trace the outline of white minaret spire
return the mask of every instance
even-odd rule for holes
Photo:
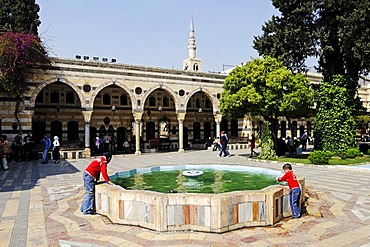
[[[189,52],[189,58],[195,58],[196,56],[196,50],[195,37],[195,33],[193,20],[193,16],[191,13],[191,19],[190,23],[189,36],[188,46]]]
[[[183,61],[183,68],[184,70],[193,71],[200,71],[201,69],[201,60],[197,58],[196,57],[195,31],[194,26],[193,19],[193,15],[191,14],[190,26],[189,33],[188,47],[189,57]]]

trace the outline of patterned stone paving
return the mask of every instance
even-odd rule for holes
[[[246,228],[222,234],[195,232],[157,232],[135,226],[115,225],[103,216],[85,216],[78,210],[83,197],[82,172],[90,160],[64,161],[59,164],[42,164],[38,161],[23,163],[11,164],[9,171],[0,171],[0,246],[157,246],[364,246],[370,246],[370,183],[368,171],[359,169],[343,169],[335,167],[321,167],[302,165],[293,165],[296,174],[306,176],[306,182],[309,188],[307,192],[307,212],[302,218],[294,220],[285,219],[274,226],[255,228]],[[259,166],[279,170],[282,164],[274,162],[258,162],[246,158],[246,150],[235,150],[232,158],[217,158],[214,152],[208,151],[188,152],[184,154],[171,153],[155,154],[148,154],[140,156],[115,156],[109,167],[110,173],[135,167],[172,164],[229,164],[249,166]]]

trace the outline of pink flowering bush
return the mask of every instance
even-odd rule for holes
[[[40,39],[38,36],[30,33],[20,33],[8,32],[0,35],[0,87],[1,91],[4,91],[16,96],[20,96],[25,88],[25,81],[27,70],[33,65],[40,63],[47,62],[47,55]]]

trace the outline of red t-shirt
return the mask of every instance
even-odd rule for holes
[[[105,156],[101,156],[90,163],[88,167],[87,165],[86,172],[87,172],[98,181],[99,177],[100,173],[101,173],[103,177],[106,182],[110,181],[110,180],[107,173],[107,161]]]
[[[290,189],[296,188],[300,188],[297,177],[296,176],[292,171],[290,171],[286,172],[283,176],[284,177],[279,178],[278,181],[286,181],[288,184]]]

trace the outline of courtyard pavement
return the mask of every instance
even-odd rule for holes
[[[91,216],[83,216],[79,209],[84,193],[82,186],[82,172],[92,159],[62,160],[59,164],[43,164],[39,161],[16,163],[12,163],[9,170],[0,172],[0,246],[119,246],[365,246],[370,246],[370,169],[351,169],[344,167],[326,166],[292,165],[297,175],[306,177],[306,184],[309,188],[308,214],[297,220],[286,219],[271,227],[246,228],[221,234],[186,231],[187,232],[170,232],[162,233],[138,227],[112,224],[107,218],[99,215]],[[196,164],[228,164],[263,167],[281,171],[282,164],[275,162],[262,162],[247,158],[249,154],[247,150],[232,150],[233,157],[217,158],[217,152],[205,151],[190,151],[183,154],[177,152],[146,154],[140,156],[128,155],[115,155],[108,167],[110,174],[127,169],[157,165]]]

